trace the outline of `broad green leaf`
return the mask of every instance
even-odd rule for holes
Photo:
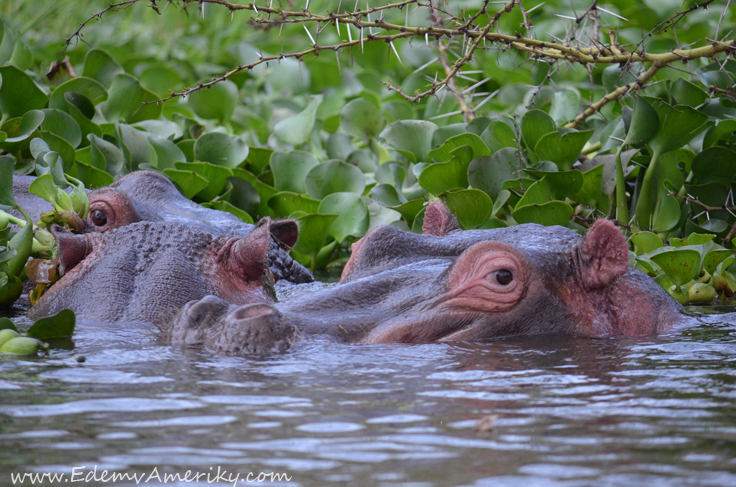
[[[179,139],[184,135],[183,131],[179,125],[168,120],[145,120],[134,124],[133,125],[134,127],[145,130],[147,132],[161,138],[171,140],[171,141]]]
[[[191,199],[210,183],[205,178],[193,171],[187,171],[175,169],[164,169],[162,173],[174,182],[186,198]]]
[[[114,76],[124,71],[121,65],[108,53],[101,49],[96,48],[89,51],[85,58],[83,76],[97,80],[101,84],[109,88],[111,86]]]
[[[378,184],[371,189],[371,193],[373,200],[380,205],[385,207],[392,208],[400,206],[402,202],[395,187],[389,184]]]
[[[88,189],[96,189],[102,187],[109,186],[115,180],[112,176],[106,172],[90,164],[77,160],[76,164],[78,172],[78,177],[85,185]]]
[[[7,155],[0,156],[0,210],[7,210],[14,209],[16,202],[13,193],[13,178],[14,162],[13,158]]]
[[[5,317],[1,317],[0,320],[0,330],[7,329],[9,329],[17,332],[18,330],[17,328],[10,319]]]
[[[50,174],[53,178],[55,184],[61,188],[65,188],[68,184],[64,175],[64,165],[63,161],[57,152],[51,151],[40,154],[36,159],[36,174],[40,176]],[[63,209],[71,210],[71,207],[66,207]],[[59,191],[57,191],[57,197],[60,196]],[[66,197],[62,197],[66,202]]]
[[[657,113],[648,101],[640,96],[636,96],[631,121],[626,135],[625,142],[637,146],[643,144],[655,135],[660,125],[660,121]]]
[[[210,132],[203,135],[197,139],[194,145],[194,157],[196,161],[202,161],[230,168],[240,167],[245,161],[249,152],[249,147],[242,139],[236,136],[218,132]]]
[[[170,92],[179,89],[182,84],[182,80],[180,74],[175,70],[169,67],[156,64],[149,67],[139,75],[139,79],[143,87],[155,93],[161,98],[168,96]],[[236,98],[236,103],[232,103],[233,109],[237,102]]]
[[[0,112],[5,117],[10,118],[19,117],[31,110],[38,110],[44,108],[49,99],[45,92],[23,71],[15,66],[0,66],[0,78],[3,82],[0,86]]]
[[[680,220],[681,214],[680,206],[678,200],[673,196],[663,192],[653,214],[652,225],[655,231],[662,233],[674,230]]]
[[[568,89],[554,93],[549,114],[556,124],[560,126],[569,121],[574,119],[578,113],[578,109],[581,100],[580,95],[576,90]]]
[[[385,123],[378,108],[372,103],[362,98],[356,98],[346,104],[342,110],[341,117],[341,128],[349,134],[367,141],[379,134]]]
[[[349,236],[360,238],[367,232],[370,219],[368,209],[359,195],[354,193],[332,193],[323,199],[318,208],[318,213],[339,215],[337,219],[333,222],[328,231],[331,236],[338,242],[342,242]]]
[[[494,200],[503,188],[503,184],[506,180],[518,178],[520,166],[519,151],[515,148],[508,147],[499,150],[490,157],[485,157],[476,159],[471,162],[468,167],[468,181],[473,188],[480,189],[486,193]]]
[[[426,202],[425,198],[416,198],[399,205],[391,207],[392,210],[398,211],[407,222],[413,222],[416,217],[422,210]]]
[[[631,239],[636,247],[639,254],[647,254],[663,246],[663,242],[661,238],[652,232],[644,231],[646,232],[638,232],[632,235]]]
[[[470,147],[472,151],[467,158],[466,165],[471,160],[476,158],[489,156],[491,152],[484,142],[479,136],[472,133],[463,133],[449,138],[444,142],[442,146],[429,152],[428,155],[442,162],[448,161],[454,157],[459,155],[454,152],[464,146]]]
[[[179,170],[184,171],[191,171],[198,174],[208,181],[208,185],[195,195],[205,201],[211,200],[220,194],[224,188],[228,178],[233,176],[233,172],[228,168],[204,162],[196,162],[192,163],[182,162],[177,162],[173,165]]]
[[[216,119],[220,121],[229,121],[233,114],[239,98],[238,88],[236,84],[229,80],[225,80],[215,84],[207,89],[201,89],[189,95],[187,99],[189,105],[199,117],[206,119]]]
[[[736,152],[720,146],[705,149],[697,155],[692,162],[692,171],[699,183],[719,182],[729,186],[736,176]]]
[[[582,172],[583,182],[581,189],[576,193],[569,195],[572,200],[586,205],[590,207],[595,207],[602,191],[602,184],[603,172],[605,167],[604,165],[600,165],[583,173]]]
[[[494,154],[498,151],[504,148],[517,148],[516,139],[516,135],[514,131],[509,125],[502,121],[493,121],[488,126],[481,134],[481,138],[489,149],[491,154]]]
[[[703,269],[707,272],[712,275],[716,270],[719,264],[724,261],[728,258],[734,255],[734,251],[727,249],[713,249],[708,252],[703,260]]]
[[[549,183],[549,188],[553,198],[563,200],[568,197],[577,193],[583,188],[584,180],[584,174],[579,170],[548,172],[529,169],[525,169],[524,172],[539,179],[546,178]]]
[[[6,144],[20,142],[30,137],[41,125],[44,119],[44,112],[40,110],[30,110],[24,114],[17,125],[17,129],[13,130],[13,132],[6,131],[12,137],[8,137],[2,144]],[[7,124],[3,125],[4,130]]]
[[[130,124],[144,120],[159,118],[163,110],[163,104],[157,103],[142,105],[146,102],[153,102],[159,98],[156,94],[142,87],[139,81],[134,77],[125,73],[121,73],[114,76],[109,92],[109,99],[101,105],[101,110],[108,122],[124,121]]]
[[[70,338],[74,332],[76,320],[75,313],[70,309],[63,309],[56,314],[36,321],[26,333],[27,336],[43,340],[55,338]]]
[[[718,141],[729,136],[735,132],[736,132],[736,120],[719,120],[717,125],[715,125],[709,128],[706,133],[703,140],[703,149],[710,147],[718,143]]]
[[[149,164],[150,164],[161,170],[168,168],[174,168],[176,162],[186,162],[186,156],[180,148],[170,140],[152,136],[148,136],[147,140],[149,145]],[[223,167],[222,169],[228,169]]]
[[[313,199],[305,195],[285,191],[277,193],[268,200],[268,204],[272,209],[276,216],[284,218],[289,217],[294,212],[317,213],[320,204],[319,200]]]
[[[689,282],[697,277],[700,271],[701,259],[701,255],[697,250],[679,248],[677,249],[664,251],[651,256],[650,259],[659,266],[678,287]]]
[[[73,93],[81,96],[87,99],[92,106],[102,102],[108,98],[108,93],[104,86],[95,79],[84,77],[78,77],[70,80],[55,88],[51,95],[49,102],[49,108],[67,111],[66,93]],[[90,115],[86,118],[92,118]]]
[[[245,211],[235,206],[227,201],[218,200],[204,203],[203,202],[203,206],[209,208],[227,212],[237,217],[241,220],[246,223],[253,224],[254,222],[253,218]]]
[[[430,162],[429,152],[432,148],[432,137],[437,128],[435,124],[431,122],[418,120],[403,120],[388,125],[381,133],[379,137],[388,147],[393,149],[405,156],[413,163],[424,162]]]
[[[260,196],[252,184],[245,180],[234,176],[227,179],[233,188],[229,198],[229,202],[236,207],[252,215],[258,215],[258,208],[261,202]]]
[[[323,99],[323,95],[316,95],[304,110],[295,116],[279,121],[274,127],[273,132],[276,137],[283,143],[297,146],[305,143],[309,140],[315,125],[316,116],[317,110]]]
[[[350,136],[340,133],[335,133],[330,135],[325,145],[325,149],[327,153],[328,158],[347,162],[349,156],[355,149],[351,142]]]
[[[325,244],[329,235],[328,231],[333,223],[338,218],[338,214],[310,214],[301,216],[296,219],[299,225],[299,238],[294,248],[295,251],[306,255],[315,256]]]
[[[310,153],[303,151],[294,151],[285,152],[273,152],[270,159],[270,167],[273,172],[275,188],[281,191],[291,191],[297,193],[306,193],[305,180],[310,170],[319,164],[318,160]]]
[[[233,176],[244,180],[251,184],[259,195],[260,202],[256,212],[251,214],[256,217],[259,218],[266,216],[274,216],[273,210],[268,205],[269,198],[278,193],[277,189],[262,182],[254,175],[248,171],[236,167],[233,171]]]
[[[541,204],[532,204],[519,207],[512,212],[512,217],[519,223],[538,223],[547,226],[557,225],[566,226],[573,212],[572,207],[567,203],[560,201],[551,201]]]
[[[656,134],[652,139],[648,141],[648,144],[654,152],[661,154],[674,150],[686,144],[704,128],[704,124],[708,117],[704,114],[688,106],[680,105],[674,107],[670,106],[663,102],[659,102],[659,106],[654,107],[658,112],[660,120],[660,125]]]
[[[541,160],[548,160],[557,164],[560,170],[569,170],[578,159],[583,148],[588,140],[593,134],[595,130],[588,130],[584,131],[574,131],[561,134],[555,131],[542,136],[534,149]]]
[[[75,93],[66,93],[64,97],[65,108],[63,110],[67,112],[76,122],[79,126],[81,131],[82,139],[78,147],[88,146],[89,142],[87,137],[91,134],[102,138],[103,133],[101,127],[89,119],[82,111],[79,107],[88,104],[91,108],[94,114],[94,108],[89,100],[82,96]]]
[[[535,204],[538,205],[548,202],[554,199],[553,189],[551,185],[552,181],[548,176],[544,176],[541,180],[535,182],[530,186],[526,187],[526,191],[515,207],[517,209],[527,205]]]
[[[82,133],[79,124],[75,121],[73,117],[66,112],[58,109],[44,109],[43,112],[45,116],[41,125],[41,129],[52,133],[68,141],[73,148],[77,148],[82,140]]]
[[[260,147],[250,147],[246,160],[248,167],[253,173],[258,174],[264,171],[269,164],[271,156],[274,152],[272,149]]]
[[[677,104],[695,107],[699,106],[705,102],[708,96],[700,87],[683,78],[679,78],[672,84],[672,95]]]
[[[304,182],[307,193],[315,199],[320,200],[332,193],[345,192],[362,194],[365,188],[365,180],[362,171],[355,166],[336,160],[330,160],[313,167],[307,174]]]
[[[69,172],[73,166],[75,158],[75,152],[74,148],[67,140],[47,131],[41,131],[41,137],[47,144],[51,150],[57,152],[62,157],[63,163],[63,168],[64,172]]]
[[[91,150],[91,164],[98,169],[105,171],[113,176],[117,176],[123,172],[125,162],[124,155],[117,146],[101,138],[94,135],[89,135],[88,138],[90,142]]]
[[[557,131],[556,125],[553,119],[546,113],[540,110],[528,110],[521,119],[521,132],[527,148],[534,150],[537,145],[544,135]]]
[[[457,218],[461,229],[468,230],[478,228],[490,218],[493,207],[493,203],[490,197],[483,191],[476,189],[462,189],[464,190],[450,191],[439,195],[449,209]]]
[[[452,189],[460,188],[464,189],[468,187],[468,170],[469,160],[465,162],[456,157],[446,162],[430,164],[424,168],[418,178],[419,184],[430,193],[435,194],[439,194]]]

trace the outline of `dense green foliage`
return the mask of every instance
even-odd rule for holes
[[[98,188],[135,169],[164,172],[188,197],[210,207],[228,211],[249,222],[265,216],[298,219],[301,233],[293,256],[314,268],[345,262],[350,244],[381,223],[421,232],[425,204],[438,197],[456,214],[462,229],[489,228],[530,222],[564,225],[581,232],[598,217],[617,219],[642,255],[631,263],[654,276],[681,301],[710,301],[718,291],[732,296],[735,276],[728,271],[736,221],[732,189],[736,175],[736,111],[732,38],[721,38],[735,27],[736,17],[723,0],[678,16],[695,4],[676,0],[612,0],[598,10],[586,1],[536,3],[497,5],[476,1],[444,3],[431,12],[413,0],[406,5],[328,22],[311,11],[327,15],[334,2],[313,1],[308,7],[279,3],[283,17],[263,6],[240,11],[206,3],[135,3],[83,26],[84,42],[72,35],[68,63],[50,64],[64,57],[62,36],[71,36],[79,22],[104,9],[108,3],[22,0],[1,7],[0,64],[0,149],[16,173],[43,175],[58,187]],[[61,217],[69,209],[85,217],[84,198],[66,200],[51,184],[42,191]],[[6,233],[0,235],[0,266],[16,254]],[[149,103],[169,96],[171,89],[190,93],[162,103]],[[0,279],[16,279],[21,274],[0,267]],[[385,23],[420,29],[403,33]],[[227,78],[209,86],[210,80],[229,72]],[[207,89],[196,90],[198,82],[208,83]]]

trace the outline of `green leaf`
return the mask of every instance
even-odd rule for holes
[[[486,193],[493,199],[497,198],[498,194],[503,188],[504,181],[511,179],[517,178],[520,164],[519,159],[519,151],[515,148],[509,147],[498,150],[490,157],[484,157],[473,160],[468,167],[468,181],[473,188],[480,189]]]
[[[660,121],[657,113],[648,101],[640,96],[636,96],[631,120],[624,144],[641,145],[655,135],[660,125]]]
[[[513,129],[506,123],[502,121],[492,121],[489,125],[481,134],[481,138],[489,149],[491,154],[494,154],[498,151],[504,148],[517,148],[516,139],[516,135]]]
[[[459,156],[455,151],[464,146],[470,147],[472,151],[464,162],[469,163],[472,159],[489,156],[491,153],[482,138],[475,134],[471,133],[463,133],[449,138],[444,142],[442,146],[429,152],[428,155],[442,162],[448,161],[454,157]]]
[[[68,104],[66,94],[71,93],[79,95],[87,99],[92,106],[102,102],[108,99],[108,93],[104,86],[96,80],[85,77],[78,77],[70,80],[55,88],[51,95],[49,102],[49,108],[67,111]],[[93,118],[90,115],[86,118]]]
[[[258,174],[262,173],[269,165],[271,156],[274,152],[272,149],[260,147],[250,147],[246,161],[251,172]]]
[[[219,195],[225,187],[228,178],[233,176],[233,171],[225,167],[219,166],[204,162],[189,163],[185,162],[177,162],[173,165],[179,170],[184,171],[192,171],[198,174],[208,181],[207,185],[195,195],[205,201],[210,201]]]
[[[92,189],[108,186],[114,182],[114,178],[106,172],[90,164],[77,160],[76,164],[78,172],[78,178],[84,183],[87,188]]]
[[[194,145],[194,156],[196,161],[203,161],[230,168],[238,167],[244,163],[249,153],[249,147],[242,139],[236,136],[218,132],[210,132],[203,135],[197,139]]]
[[[180,138],[185,134],[179,125],[168,120],[145,120],[132,125],[136,128],[142,129],[149,133],[158,137],[172,141]]]
[[[176,90],[181,87],[182,83],[181,77],[177,71],[168,67],[155,64],[149,67],[139,75],[139,79],[143,87],[155,93],[161,98],[168,96],[170,92]],[[231,105],[234,109],[237,103],[237,97],[236,102]],[[221,118],[227,120],[231,117],[225,118]]]
[[[89,51],[85,58],[83,76],[97,80],[101,84],[107,87],[111,86],[114,76],[124,72],[122,66],[115,61],[110,54],[101,49],[96,48]]]
[[[142,87],[139,81],[134,77],[125,73],[114,75],[109,92],[109,99],[100,108],[108,122],[124,121],[130,124],[149,119],[159,119],[163,110],[163,105],[158,103],[142,105],[146,102],[153,102],[159,98],[156,94]]]
[[[333,223],[338,218],[338,214],[308,214],[297,218],[299,229],[299,238],[294,248],[295,251],[308,255],[315,256],[325,244],[329,235],[328,231]]]
[[[385,122],[378,108],[372,103],[362,98],[356,98],[345,105],[342,110],[341,115],[341,128],[347,133],[356,137],[359,137],[365,141],[378,135],[383,127]]]
[[[14,324],[10,319],[5,317],[1,317],[0,320],[0,330],[7,329],[9,329],[18,332],[18,330]]]
[[[123,172],[125,161],[123,154],[117,146],[97,136],[90,134],[88,137],[91,147],[91,164],[98,169],[103,170],[113,176],[117,176]]]
[[[82,133],[79,125],[70,114],[58,109],[44,109],[43,112],[45,116],[41,125],[41,129],[52,133],[68,141],[73,148],[78,147],[82,140]]]
[[[541,160],[548,160],[557,164],[560,170],[569,170],[578,159],[583,148],[594,132],[594,130],[588,130],[584,131],[574,131],[561,134],[557,132],[552,132],[542,136],[534,149]]]
[[[323,99],[323,95],[316,95],[305,109],[295,116],[279,121],[274,127],[273,132],[276,137],[283,143],[297,146],[305,143],[309,140],[315,125],[317,110]]]
[[[651,256],[650,259],[658,265],[677,286],[681,286],[689,282],[697,277],[700,271],[701,261],[701,255],[697,250],[679,248],[677,249],[664,251]]]
[[[562,200],[581,191],[584,183],[584,175],[581,171],[577,169],[569,171],[561,171],[551,172],[527,169],[523,170],[530,175],[539,179],[546,178],[549,184],[548,186],[553,198]]]
[[[602,191],[602,179],[605,166],[604,165],[600,165],[583,173],[582,172],[583,180],[582,188],[578,192],[568,196],[573,200],[591,207],[595,207]]]
[[[3,82],[0,86],[0,112],[5,117],[10,118],[19,117],[31,110],[36,110],[44,108],[49,99],[45,92],[23,71],[15,66],[0,66],[0,78]]]
[[[310,153],[303,151],[294,151],[285,152],[273,152],[270,159],[270,167],[273,172],[275,188],[281,191],[291,191],[297,193],[306,193],[305,179],[312,168],[316,167],[319,163],[315,157]]]
[[[686,105],[693,107],[701,106],[709,96],[706,93],[696,85],[683,78],[679,78],[672,84],[672,95],[677,104]]]
[[[652,232],[638,232],[633,234],[631,238],[637,250],[637,254],[647,254],[663,246],[663,242],[661,238]]]
[[[527,147],[533,151],[539,142],[545,135],[553,132],[557,133],[557,128],[553,119],[546,113],[540,110],[528,110],[521,119],[521,130],[523,138]]]
[[[227,212],[237,217],[241,220],[246,223],[253,224],[254,222],[253,218],[246,212],[235,206],[229,202],[220,200],[213,201],[204,203],[203,202],[203,206],[209,208]]]
[[[431,164],[424,168],[418,178],[419,185],[432,194],[439,194],[452,189],[459,188],[464,189],[468,187],[468,168],[470,161],[468,160],[464,162],[460,159],[456,157],[446,162]]]
[[[33,244],[33,222],[31,218],[22,208],[17,208],[22,214],[26,221],[26,225],[11,238],[6,248],[17,251],[16,256],[6,263],[5,268],[8,275],[10,285],[13,286],[18,283],[13,283],[16,277],[20,275],[31,253]],[[22,293],[22,282],[20,286]],[[7,302],[2,304],[8,304]]]
[[[5,155],[0,156],[0,209],[6,210],[15,209],[16,203],[13,193],[13,179],[14,161],[12,157]]]
[[[191,199],[210,183],[205,178],[193,171],[187,171],[175,169],[164,169],[163,173],[176,184],[186,198]]]
[[[554,121],[559,126],[575,118],[577,114],[581,99],[580,94],[575,90],[567,89],[555,93],[553,98],[549,114]]]
[[[703,149],[707,148],[716,144],[722,139],[727,137],[736,132],[736,120],[718,120],[716,125],[709,128],[706,133],[703,140]]]
[[[566,226],[573,212],[572,207],[567,203],[560,201],[551,201],[541,204],[531,204],[516,208],[512,213],[512,217],[519,223],[538,223],[547,226],[557,225]]]
[[[276,216],[284,218],[288,217],[293,213],[297,212],[312,213],[317,213],[320,204],[319,200],[313,199],[303,195],[291,192],[278,192],[268,200],[268,204],[273,210]]]
[[[307,174],[304,182],[306,190],[311,197],[320,200],[333,193],[344,192],[362,194],[365,188],[365,180],[362,171],[357,167],[347,163],[335,160],[330,160],[313,167]]]
[[[378,184],[371,189],[371,196],[375,202],[384,207],[393,208],[400,206],[402,202],[395,187],[389,184]]]
[[[216,119],[222,122],[230,120],[238,103],[239,94],[238,89],[236,84],[229,80],[225,80],[217,83],[207,89],[201,89],[193,93],[188,96],[188,104],[199,117],[206,119]]]
[[[439,195],[452,213],[456,215],[461,229],[468,230],[478,228],[490,218],[493,207],[493,203],[491,199],[485,192],[475,189],[462,189],[464,190],[450,191]]]
[[[700,132],[704,128],[704,124],[708,117],[704,114],[690,107],[682,105],[672,107],[661,101],[659,107],[655,106],[660,116],[660,127],[656,134],[648,143],[654,153],[662,154],[674,150],[686,144]]]
[[[526,191],[515,207],[517,209],[530,204],[542,204],[554,199],[554,195],[551,183],[553,182],[548,176],[544,176],[541,180],[535,182],[530,186],[526,186]]]
[[[736,177],[736,152],[723,147],[717,146],[705,149],[694,157],[692,164],[692,171],[699,183],[719,182],[725,185],[730,185],[732,180]]]
[[[251,184],[259,196],[259,205],[256,212],[252,214],[259,218],[265,216],[273,216],[274,214],[272,209],[268,205],[269,199],[279,191],[277,189],[264,183],[251,173],[245,170],[236,167],[233,171],[233,176],[242,179]]]
[[[74,332],[76,320],[75,313],[70,309],[64,309],[56,314],[39,320],[27,331],[26,336],[43,340],[55,338],[70,338]]]
[[[395,150],[403,155],[413,163],[424,162],[430,162],[429,152],[432,148],[432,138],[434,133],[437,129],[437,125],[431,122],[416,120],[403,120],[388,125],[381,133],[379,137],[387,146]]]
[[[719,264],[724,261],[728,258],[734,255],[734,251],[727,249],[713,249],[708,252],[703,260],[703,269],[707,272],[712,275],[716,270]]]
[[[349,236],[360,238],[367,232],[370,219],[368,209],[359,194],[343,192],[344,193],[333,193],[324,198],[320,204],[317,212],[324,214],[339,214],[338,218],[334,221],[327,232],[338,242],[342,242]]]
[[[17,131],[13,131],[13,136],[6,139],[2,144],[6,144],[20,142],[30,137],[41,125],[44,119],[44,112],[40,110],[30,110],[23,115],[17,126]],[[5,130],[5,125],[3,127]]]
[[[347,158],[355,149],[352,144],[349,136],[341,133],[335,133],[330,135],[325,145],[325,149],[327,153],[328,158],[347,162]]]
[[[149,146],[149,164],[150,164],[161,170],[168,168],[174,168],[176,162],[186,162],[186,156],[180,148],[170,140],[154,136],[149,135],[147,139]]]

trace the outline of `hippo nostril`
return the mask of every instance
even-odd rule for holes
[[[506,269],[502,269],[495,272],[495,277],[497,282],[501,285],[505,286],[509,284],[513,281],[513,273]]]
[[[103,211],[99,210],[95,210],[91,213],[90,217],[93,224],[99,227],[105,226],[107,223],[107,217]]]

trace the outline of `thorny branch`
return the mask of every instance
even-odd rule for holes
[[[489,0],[485,1],[479,11],[469,17],[462,13],[453,14],[442,8],[437,0],[405,0],[380,6],[359,10],[356,2],[354,10],[331,12],[321,15],[309,12],[309,0],[302,10],[286,10],[274,5],[274,1],[262,0],[265,4],[258,7],[256,0],[246,5],[232,3],[225,0],[180,0],[183,9],[193,2],[202,8],[206,2],[228,9],[231,15],[240,10],[253,11],[252,25],[281,26],[286,24],[309,23],[321,26],[333,25],[340,33],[341,26],[350,38],[333,45],[323,46],[313,40],[310,48],[301,51],[261,57],[257,62],[236,67],[208,82],[184,89],[152,103],[159,103],[211,87],[239,72],[250,70],[261,64],[288,58],[300,59],[327,50],[333,50],[339,58],[340,51],[369,42],[387,42],[398,55],[393,41],[406,38],[419,38],[428,44],[431,36],[444,72],[442,79],[429,79],[430,87],[413,95],[403,92],[401,87],[385,82],[388,89],[415,103],[446,88],[455,96],[466,120],[473,119],[479,107],[492,98],[495,92],[479,103],[475,103],[473,90],[484,83],[468,76],[471,72],[463,71],[478,50],[514,51],[527,56],[526,60],[546,62],[555,66],[549,73],[556,73],[559,62],[573,65],[619,64],[624,72],[631,72],[635,63],[649,64],[648,68],[633,81],[617,88],[591,104],[566,126],[576,128],[599,111],[604,105],[646,87],[660,70],[676,62],[685,62],[699,58],[713,58],[721,52],[733,57],[736,50],[735,40],[713,39],[705,46],[689,49],[676,49],[662,53],[648,53],[644,46],[655,32],[675,28],[689,13],[709,7],[714,0],[697,3],[658,24],[631,50],[619,44],[613,28],[609,36],[610,42],[606,45],[597,38],[601,23],[607,26],[601,17],[601,13],[626,21],[623,17],[600,7],[596,0],[580,15],[572,17],[557,15],[572,20],[566,39],[540,40],[532,37],[530,13],[540,5],[527,9],[523,8],[520,0],[510,0],[492,16],[487,10]],[[387,22],[384,18],[385,13],[411,8],[427,8],[431,22],[430,26],[410,26]],[[528,35],[502,33],[496,28],[501,17],[518,7],[523,17],[522,27]],[[87,18],[65,42],[67,48],[74,39],[82,40],[82,31],[93,19],[99,19],[106,13],[127,8],[142,0],[127,0],[113,4]],[[733,96],[733,89],[711,88],[711,92]],[[150,7],[160,13],[157,5],[165,0],[147,0]],[[462,39],[460,54],[451,49],[456,39]],[[352,39],[351,27],[359,32],[358,39]],[[460,87],[460,79],[473,85],[467,88]],[[484,28],[478,25],[479,19],[488,19]],[[553,82],[549,74],[542,83]],[[451,54],[458,58],[453,62],[449,61]],[[385,31],[380,34],[374,33],[374,29]],[[166,0],[167,5],[176,1]]]

